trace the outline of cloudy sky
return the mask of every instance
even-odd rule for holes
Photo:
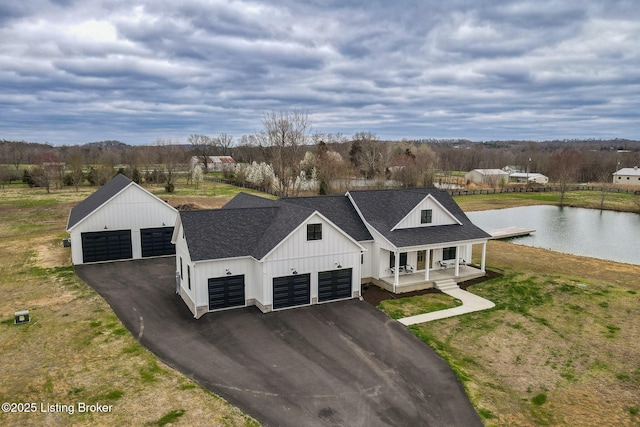
[[[131,144],[153,144],[158,138],[185,141],[191,133],[213,135],[224,132],[237,137],[262,130],[261,118],[269,111],[307,110],[316,131],[349,135],[362,131],[375,132],[381,139],[422,138],[467,138],[472,140],[613,137],[640,139],[640,8],[637,0],[490,0],[387,0],[225,1],[201,0],[9,0],[0,2],[0,138],[66,144],[115,139]]]

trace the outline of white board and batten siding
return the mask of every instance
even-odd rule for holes
[[[263,258],[263,288],[267,290],[263,305],[273,305],[271,288],[273,278],[291,275],[293,270],[300,274],[310,274],[311,282],[311,298],[313,302],[318,299],[318,273],[339,269],[338,264],[343,269],[352,268],[352,295],[360,290],[360,256],[364,248],[318,214],[313,214],[304,223]],[[322,224],[322,240],[307,240],[307,224]]]
[[[138,259],[142,258],[140,230],[146,228],[167,227],[174,226],[177,214],[177,210],[140,187],[134,185],[130,185],[117,195],[76,224],[70,232],[73,264],[83,264],[82,241],[81,234],[87,232],[126,230],[131,230],[132,248],[132,259]]]
[[[377,265],[377,255],[380,251],[378,246],[376,245],[375,241],[368,241],[366,242],[359,242],[366,250],[362,255],[361,272],[362,278],[379,278],[379,276],[374,275],[373,268],[374,265]]]
[[[459,224],[455,217],[433,198],[428,196],[418,205],[393,228],[396,229],[401,229],[433,226],[450,225]],[[421,210],[432,210],[432,222],[425,224],[421,223]]]

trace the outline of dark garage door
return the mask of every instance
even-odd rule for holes
[[[118,230],[116,231],[86,232],[81,234],[82,241],[83,263],[91,262],[106,261],[132,258],[131,230]]]
[[[349,298],[351,297],[352,273],[352,269],[344,269],[321,272],[318,273],[318,301],[321,302]]]
[[[310,304],[310,274],[303,274],[299,275],[295,275],[275,278],[273,280],[273,309],[277,309],[302,305],[306,305]]]
[[[245,286],[244,275],[236,275],[208,279],[209,305],[209,310],[213,310],[232,307],[245,306]]]
[[[175,254],[175,246],[171,242],[173,231],[173,227],[163,227],[159,228],[155,228],[141,229],[141,237],[142,257],[147,257],[169,255]]]

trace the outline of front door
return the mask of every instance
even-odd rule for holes
[[[424,270],[425,268],[425,259],[426,251],[422,250],[417,252],[417,270]]]

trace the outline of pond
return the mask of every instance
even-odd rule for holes
[[[513,243],[549,249],[560,252],[640,265],[640,214],[590,209],[540,205],[466,213],[472,222],[487,231],[512,226],[534,229],[537,231],[531,235],[511,239]]]

